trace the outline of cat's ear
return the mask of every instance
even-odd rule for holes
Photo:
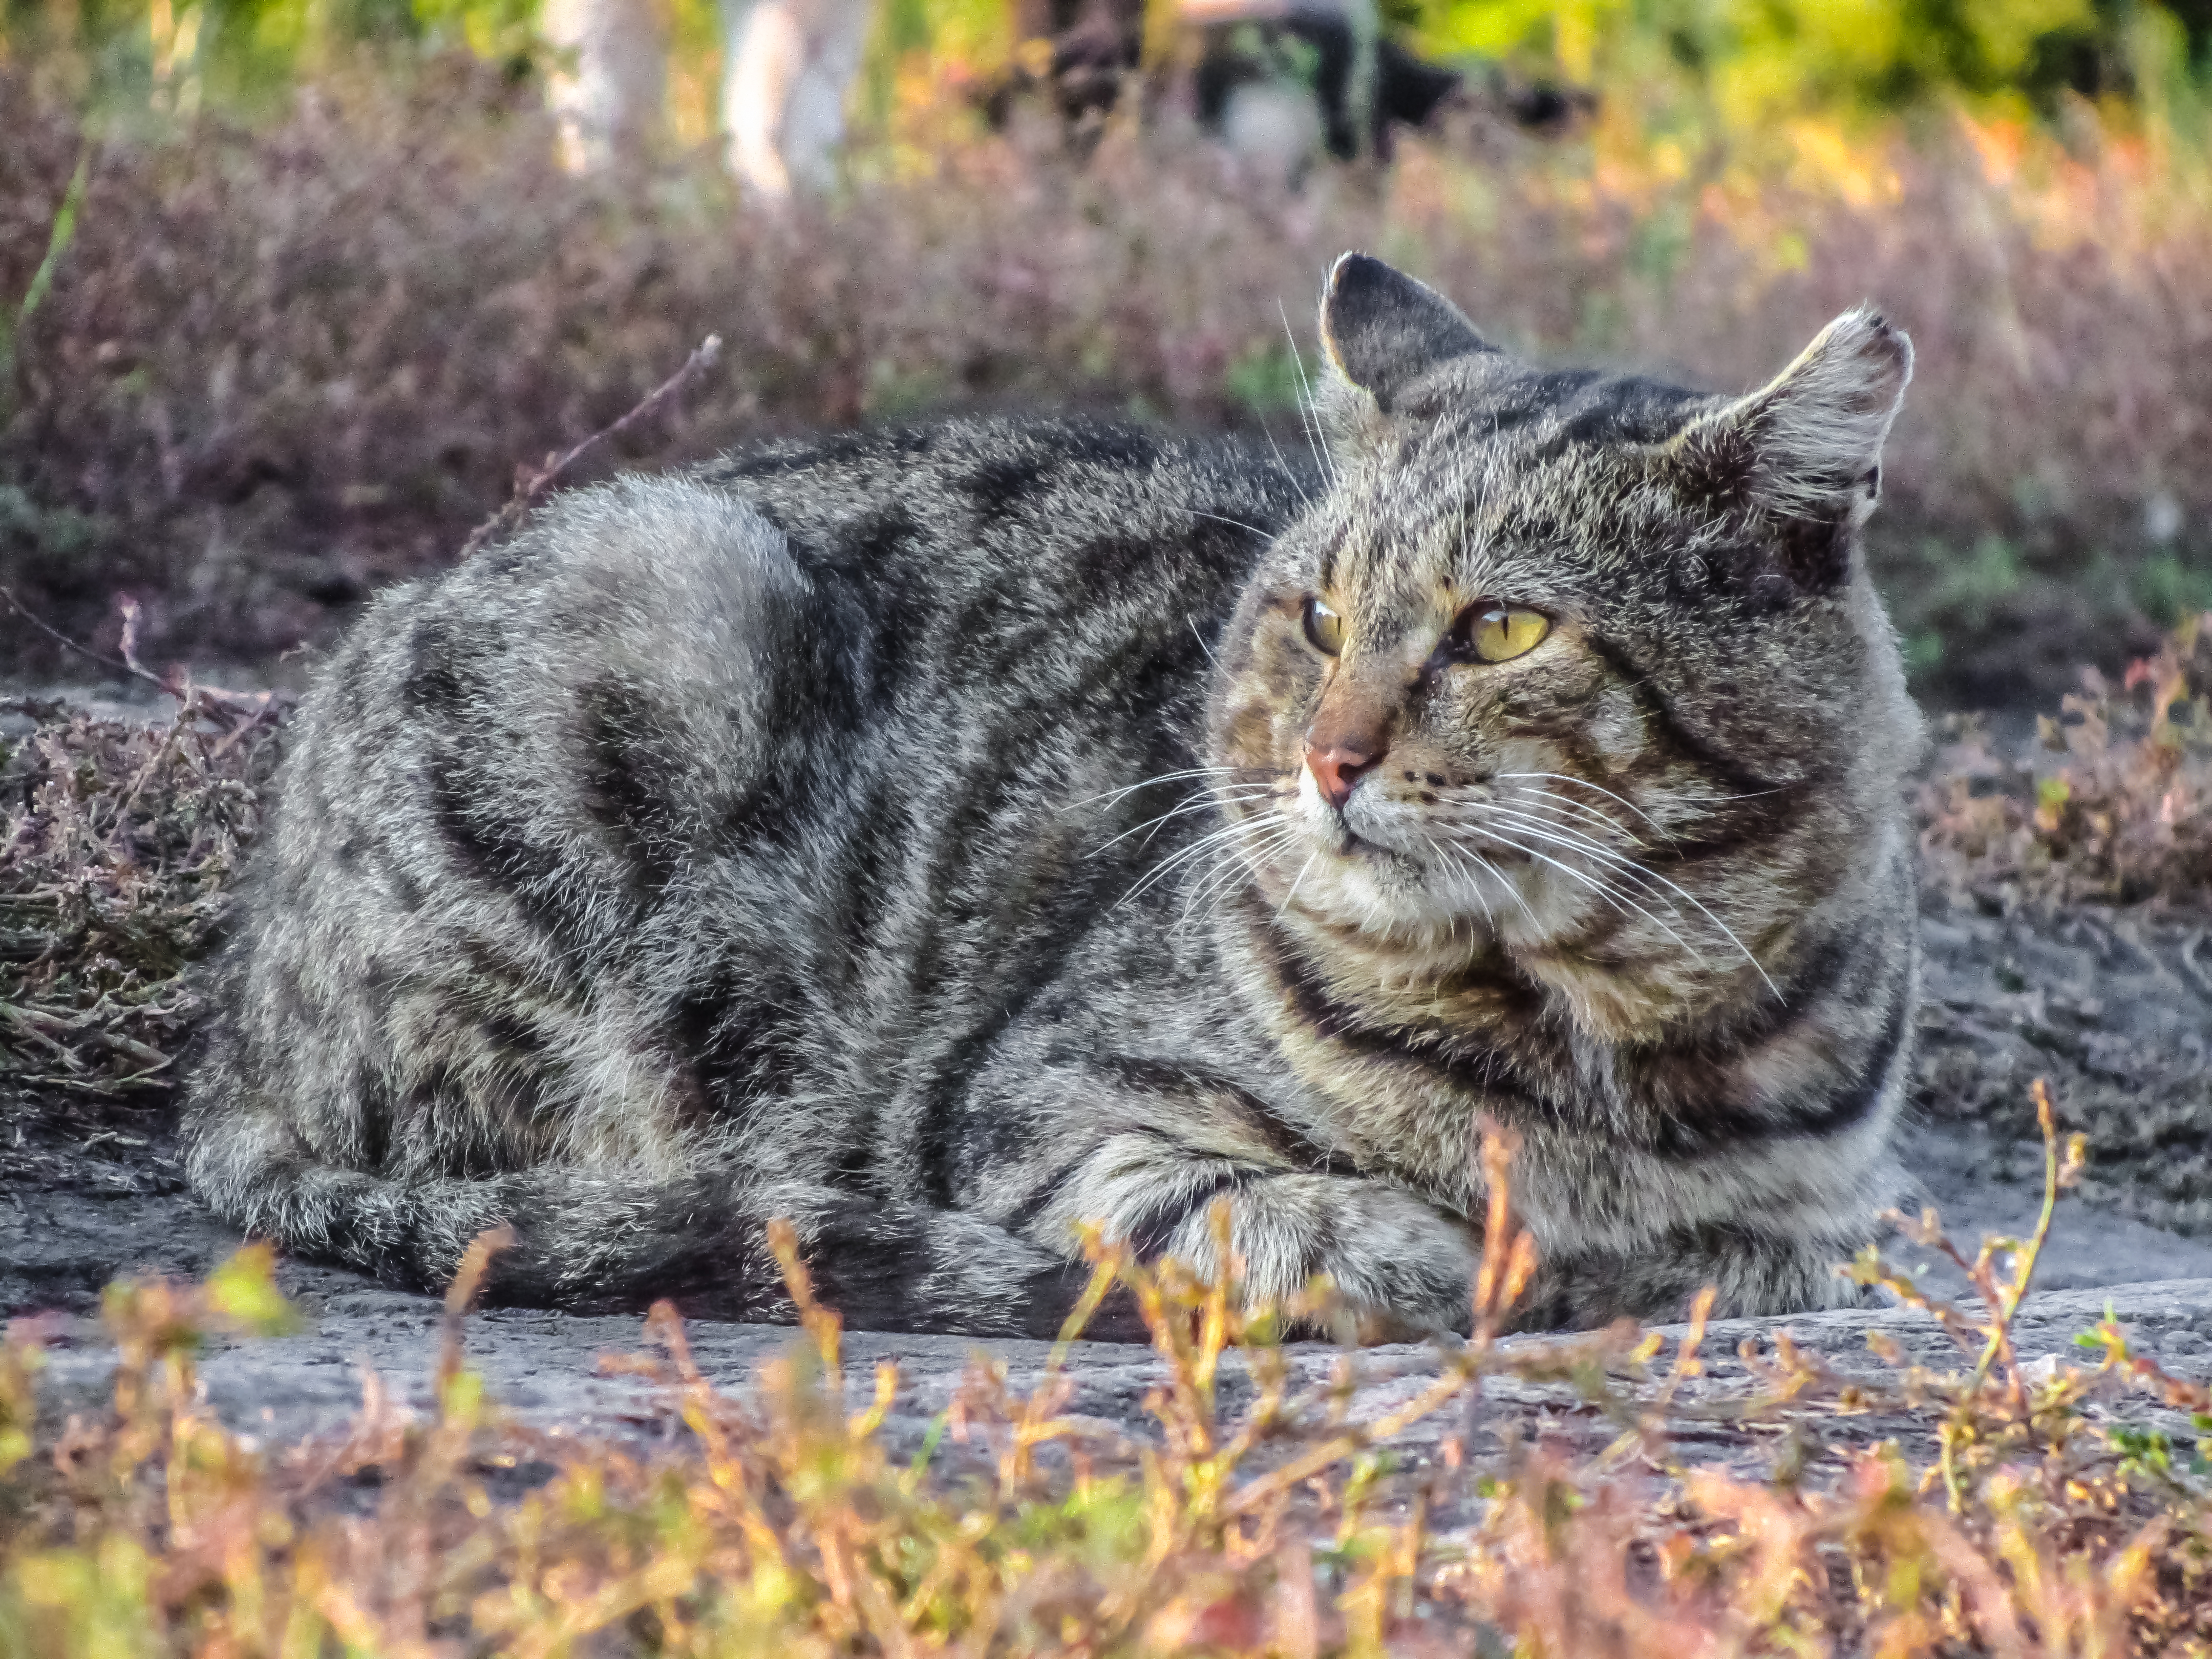
[[[1321,307],[1319,332],[1335,380],[1370,399],[1378,413],[1393,413],[1405,388],[1434,368],[1456,359],[1494,350],[1454,305],[1423,283],[1365,254],[1352,252],[1341,255],[1328,273]]]
[[[1913,355],[1909,337],[1863,306],[1836,318],[1768,386],[1695,419],[1670,445],[1692,491],[1705,499],[1760,509],[1771,518],[1813,532],[1826,527],[1832,542],[1863,521],[1880,495],[1882,448],[1911,374]]]

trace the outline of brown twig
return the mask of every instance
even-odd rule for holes
[[[142,669],[134,669],[129,663],[103,655],[63,634],[25,606],[7,586],[0,586],[0,597],[15,612],[35,629],[67,650],[115,671],[151,679],[155,678]]]
[[[137,655],[137,633],[142,613],[136,599],[127,593],[117,596],[117,607],[123,618],[120,659],[106,656],[74,640],[33,612],[7,587],[0,585],[0,597],[19,617],[64,648],[99,665],[143,682],[177,699],[182,706],[179,715],[204,713],[227,723],[243,718],[249,725],[289,700],[286,695],[275,692],[238,692],[193,681],[180,665],[163,673],[149,669]]]
[[[720,337],[709,334],[674,374],[615,422],[586,437],[565,453],[550,453],[542,466],[518,466],[513,493],[503,506],[476,528],[463,544],[459,556],[463,562],[517,526],[544,495],[575,462],[601,442],[618,435],[657,410],[718,360],[721,348]]]

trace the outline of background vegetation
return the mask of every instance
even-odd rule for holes
[[[138,598],[148,652],[273,665],[277,652],[319,641],[377,584],[440,562],[506,491],[511,471],[604,423],[712,331],[729,342],[721,369],[629,453],[701,454],[764,432],[948,410],[1070,404],[1300,443],[1297,362],[1319,271],[1345,246],[1367,246],[1439,283],[1506,340],[1559,356],[1647,363],[1723,388],[1765,379],[1837,309],[1872,296],[1912,331],[1921,362],[1872,548],[1926,695],[1959,704],[2054,697],[2085,659],[2114,672],[2212,595],[2212,174],[2205,90],[2212,5],[2056,0],[1392,0],[1391,28],[1470,70],[1469,94],[1387,165],[1319,169],[1294,191],[1253,176],[1197,135],[1164,76],[1096,141],[1073,144],[1037,106],[994,126],[976,96],[1015,45],[1003,0],[884,0],[844,184],[831,198],[770,215],[737,200],[717,167],[708,116],[720,52],[703,0],[673,0],[670,142],[645,179],[580,179],[556,167],[527,0],[7,0],[0,67],[0,583],[69,633],[112,645],[118,592]],[[1583,116],[1544,135],[1516,129],[1489,92],[1498,76],[1594,91]],[[58,670],[53,646],[12,612],[0,617],[0,655],[30,675]]]

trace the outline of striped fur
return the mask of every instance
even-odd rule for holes
[[[764,1223],[789,1215],[826,1293],[856,1326],[1016,1333],[1053,1329],[1074,1294],[1079,1221],[1203,1262],[1211,1200],[1228,1194],[1249,1296],[1278,1297],[1327,1272],[1374,1333],[1463,1326],[1483,1198],[1471,1152],[1485,1113],[1522,1130],[1517,1194],[1547,1260],[1534,1318],[1560,1323],[1671,1312],[1707,1281],[1740,1313],[1832,1302],[1838,1261],[1898,1183],[1886,1146],[1904,1084],[1914,988],[1913,880],[1900,785],[1919,738],[1893,641],[1856,549],[1910,350],[1874,317],[1844,318],[1771,387],[1733,402],[1599,375],[1547,374],[1490,349],[1444,301],[1375,262],[1346,256],[1325,300],[1331,460],[1312,477],[1249,450],[1074,423],[968,423],[761,448],[679,477],[625,479],[559,500],[511,544],[379,599],[324,668],[301,712],[190,1094],[191,1178],[218,1212],[289,1247],[434,1287],[481,1228],[516,1225],[492,1289],[509,1301],[610,1309],[667,1294],[699,1316],[785,1316]],[[1352,701],[1389,747],[1338,809],[1318,792],[1304,747],[1318,708]],[[1510,663],[1459,661],[1441,643],[1478,597],[1541,611],[1551,634]],[[1316,652],[1300,620],[1316,594],[1347,620],[1341,655]]]

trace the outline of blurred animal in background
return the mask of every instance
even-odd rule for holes
[[[1389,153],[1392,129],[1425,124],[1462,82],[1459,72],[1425,64],[1383,36],[1375,0],[1177,0],[1170,36],[1148,38],[1142,0],[1024,0],[1017,23],[1029,47],[986,96],[986,108],[999,120],[1019,96],[1042,94],[1082,143],[1142,80],[1161,104],[1182,109],[1257,171],[1293,181],[1323,151],[1340,160]]]

